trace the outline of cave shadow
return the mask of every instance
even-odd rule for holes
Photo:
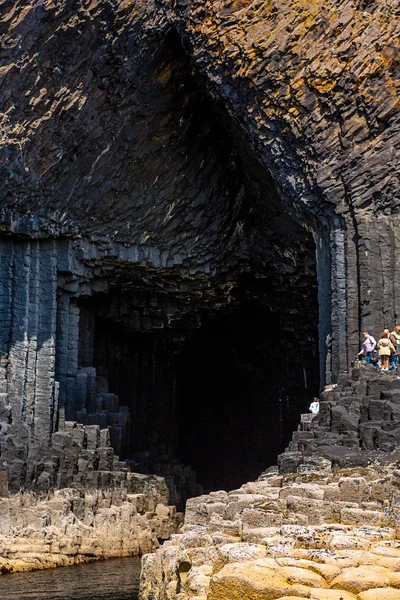
[[[319,379],[318,350],[307,349],[309,355],[303,356],[304,346],[287,325],[284,311],[263,306],[258,299],[246,298],[242,291],[238,309],[229,314],[217,316],[188,340],[177,360],[177,454],[194,468],[202,485],[209,491],[221,489],[230,490],[258,477],[265,468],[276,463],[278,454],[284,450],[299,422],[300,414],[306,411],[313,395],[318,393]]]

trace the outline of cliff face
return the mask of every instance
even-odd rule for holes
[[[209,417],[217,395],[222,420],[225,402],[243,414],[245,426],[253,431],[253,449],[249,449],[248,478],[263,468],[266,456],[276,456],[296,421],[299,407],[310,390],[318,388],[315,246],[311,230],[301,217],[293,219],[274,181],[222,105],[215,102],[196,72],[167,7],[150,3],[65,1],[40,3],[5,3],[1,25],[3,38],[1,103],[3,107],[1,218],[1,309],[5,317],[1,329],[1,455],[9,472],[22,472],[14,487],[25,485],[27,469],[13,463],[51,454],[53,435],[75,423],[109,431],[114,452],[145,471],[180,472],[171,459],[178,454],[184,461],[197,445],[196,436],[214,438],[217,428]],[[237,373],[229,388],[221,383],[194,401],[205,407],[206,430],[187,438],[188,422],[178,420],[192,401],[193,389],[220,360],[209,353],[209,345],[215,343],[213,329],[226,332],[219,351],[226,373]],[[237,447],[235,425],[220,456],[228,458]],[[259,411],[279,423],[275,431],[266,437]],[[264,372],[274,346],[286,359]],[[224,460],[210,477],[215,482],[223,469]],[[188,458],[199,466],[203,460],[200,452]],[[242,396],[253,398],[251,411],[242,403]],[[251,335],[258,335],[257,349],[252,349]],[[58,479],[50,468],[50,481]]]
[[[0,545],[1,549],[0,574],[55,567],[93,560],[135,555],[155,551],[163,541],[176,532],[184,516],[176,511],[175,506],[169,506],[168,488],[163,478],[141,476],[127,488],[120,480],[120,486],[104,485],[99,490],[61,489],[52,494],[37,494],[30,492],[0,499],[0,514],[1,524]]]
[[[318,391],[319,380],[330,382],[354,359],[362,330],[392,326],[400,311],[396,265],[399,257],[398,218],[398,43],[397,6],[389,2],[264,2],[62,1],[4,2],[0,26],[2,38],[0,103],[2,110],[0,217],[0,305],[3,316],[0,331],[0,450],[12,491],[31,483],[27,461],[49,460],[44,469],[51,486],[58,485],[59,460],[70,443],[69,431],[81,426],[109,433],[114,453],[131,460],[130,468],[170,474],[184,494],[194,492],[193,474],[174,462],[175,455],[199,465],[204,463],[198,437],[215,440],[219,428],[212,425],[215,405],[221,422],[228,413],[235,416],[217,454],[228,457],[237,451],[237,464],[248,451],[247,479],[278,455],[310,395]],[[194,432],[188,407],[199,417],[198,405],[205,408],[200,419],[207,428]],[[225,469],[223,462],[204,478],[214,482]],[[77,476],[82,441],[67,483]],[[206,387],[216,363],[220,383]],[[223,341],[213,353],[215,330]],[[236,438],[251,440],[240,450]],[[266,435],[265,423],[277,423]]]
[[[331,316],[331,330],[322,323],[320,335],[332,334],[332,348],[328,350],[327,370],[336,374],[352,360],[357,349],[359,332],[365,329],[376,329],[393,322],[399,313],[398,281],[394,266],[398,260],[397,224],[399,185],[398,171],[399,135],[399,28],[397,3],[384,0],[376,2],[349,1],[320,3],[314,2],[173,2],[168,14],[184,39],[185,45],[206,85],[238,125],[242,137],[247,138],[264,169],[271,171],[283,202],[299,214],[304,208],[315,217],[312,221],[319,236],[320,315],[326,324]],[[321,356],[326,355],[321,339]]]
[[[196,66],[216,96],[226,103],[231,115],[239,121],[257,149],[264,166],[270,168],[281,189],[291,200],[304,203],[315,213],[329,214],[329,204],[339,216],[368,209],[376,213],[390,214],[398,209],[398,180],[392,171],[396,170],[397,126],[399,117],[398,16],[397,3],[387,1],[369,2],[345,1],[320,3],[279,1],[261,2],[248,1],[172,3],[168,14],[181,33]]]
[[[3,136],[2,141],[2,211],[4,227],[17,231],[106,235],[121,242],[153,247],[164,256],[166,266],[182,261],[187,268],[224,270],[238,256],[261,256],[265,264],[269,249],[277,247],[273,267],[284,273],[285,250],[297,255],[295,230],[303,221],[316,232],[319,252],[320,334],[321,368],[334,376],[353,359],[360,330],[391,323],[399,312],[396,274],[391,270],[397,259],[396,215],[398,211],[398,42],[397,5],[388,1],[311,3],[271,2],[190,3],[67,2],[6,3],[1,27],[6,41],[2,57]],[[332,344],[326,349],[326,336],[332,334]]]

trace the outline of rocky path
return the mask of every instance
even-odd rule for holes
[[[183,533],[175,536],[154,554],[144,556],[140,600],[294,600],[300,598],[319,600],[400,600],[400,541],[398,533],[400,518],[400,473],[397,462],[397,400],[400,396],[400,380],[395,376],[380,374],[368,369],[361,369],[340,377],[337,387],[323,394],[320,415],[309,424],[300,426],[287,450],[280,458],[278,467],[271,468],[257,480],[230,492],[219,491],[188,501]],[[303,451],[297,450],[299,443],[303,445]]]
[[[391,462],[396,459],[396,450],[400,444],[400,377],[395,374],[381,372],[371,367],[363,367],[339,375],[337,384],[321,394],[320,414],[312,419],[312,415],[303,415],[298,430],[293,433],[292,440],[286,450],[278,459],[280,472],[303,472],[309,469],[324,467],[324,460],[334,468],[341,468],[366,466],[377,460]]]

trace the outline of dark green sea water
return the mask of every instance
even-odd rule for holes
[[[140,571],[140,558],[137,557],[94,562],[75,566],[24,573],[20,573],[0,576],[0,600],[137,600]]]

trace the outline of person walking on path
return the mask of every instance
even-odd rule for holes
[[[366,363],[367,365],[371,364],[371,356],[373,351],[375,350],[377,343],[373,336],[369,335],[368,331],[364,331],[363,333],[364,337],[364,341],[362,350],[360,351],[358,355],[365,355]]]
[[[389,359],[391,352],[396,351],[392,343],[389,338],[387,331],[383,331],[378,342],[379,355],[380,357],[382,370],[387,371],[389,370]]]

